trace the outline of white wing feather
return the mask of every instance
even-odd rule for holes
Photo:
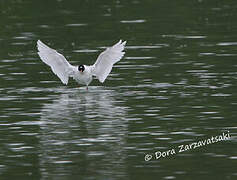
[[[67,84],[70,75],[73,71],[73,66],[68,62],[64,56],[56,51],[57,50],[52,49],[39,40],[37,42],[38,52],[39,50],[38,54],[43,62],[50,66],[52,70],[60,79],[63,83],[63,84]]]
[[[118,43],[113,46],[108,48],[103,52],[99,55],[93,67],[92,73],[98,78],[101,83],[103,83],[111,71],[114,64],[120,60],[123,56],[126,53],[124,52],[123,52],[126,42],[127,41],[122,42],[121,39]]]

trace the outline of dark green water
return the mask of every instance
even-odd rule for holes
[[[237,0],[175,0],[171,1],[159,0],[135,0],[129,1],[83,0],[46,0],[14,0],[10,1],[0,0],[0,179],[58,179],[91,179],[108,180],[123,179],[180,179],[231,180],[237,179],[237,30]],[[127,40],[126,56],[117,64],[103,85],[94,79],[87,92],[85,87],[77,88],[77,84],[72,79],[68,86],[64,86],[56,76],[51,72],[49,67],[42,63],[37,54],[36,42],[39,39],[64,54],[71,64],[93,64],[100,52],[120,39]],[[190,144],[229,132],[231,139],[202,146],[179,153],[178,146]],[[156,159],[154,153],[167,151],[175,148],[175,154]],[[145,154],[151,155],[152,159],[145,161]]]

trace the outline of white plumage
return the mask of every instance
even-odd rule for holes
[[[99,55],[94,65],[94,69],[93,71],[94,75],[98,78],[101,83],[103,83],[111,71],[114,64],[120,60],[123,56],[126,53],[124,52],[123,52],[126,42],[127,41],[122,42],[121,39],[118,43],[111,47],[106,49],[106,50]]]
[[[92,80],[92,75],[96,76],[99,80],[102,84],[103,83],[111,71],[114,64],[117,62],[124,56],[125,52],[123,52],[126,42],[126,41],[122,42],[121,40],[113,46],[108,48],[103,52],[99,55],[94,65],[89,66],[85,65],[75,66],[71,65],[62,54],[59,53],[55,50],[49,47],[39,40],[37,42],[38,51],[40,51],[38,53],[42,61],[51,67],[52,71],[59,77],[63,84],[68,84],[69,77],[73,77],[79,84],[83,84],[87,86],[89,85]]]

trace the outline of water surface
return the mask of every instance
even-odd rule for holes
[[[236,12],[237,4],[234,0],[224,1],[183,1],[146,0],[120,1],[74,1],[53,1],[0,1],[0,76],[0,179],[168,179],[236,179],[237,174],[236,170],[237,156],[236,152],[237,116],[237,67]],[[66,56],[71,64],[93,64],[100,52],[120,39],[127,40],[125,57],[116,65],[103,85],[94,79],[87,92],[86,87],[79,87],[72,79],[66,87],[60,81],[38,57],[35,43],[39,39]],[[179,145],[183,145],[221,135],[229,131],[231,139],[179,153],[177,151]],[[176,148],[176,154],[157,159],[154,152],[164,152]],[[146,153],[153,156],[148,162],[144,160]]]

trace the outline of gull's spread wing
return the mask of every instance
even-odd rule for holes
[[[64,56],[56,51],[57,50],[52,49],[39,40],[37,42],[38,53],[42,61],[51,67],[52,71],[58,76],[63,83],[63,84],[67,84],[70,75],[73,71],[73,66],[68,62]]]
[[[123,56],[126,53],[124,52],[123,52],[126,42],[127,41],[122,42],[121,39],[118,43],[113,46],[108,48],[103,52],[99,55],[93,67],[92,73],[98,78],[101,83],[103,83],[111,71],[114,64],[120,60]]]

